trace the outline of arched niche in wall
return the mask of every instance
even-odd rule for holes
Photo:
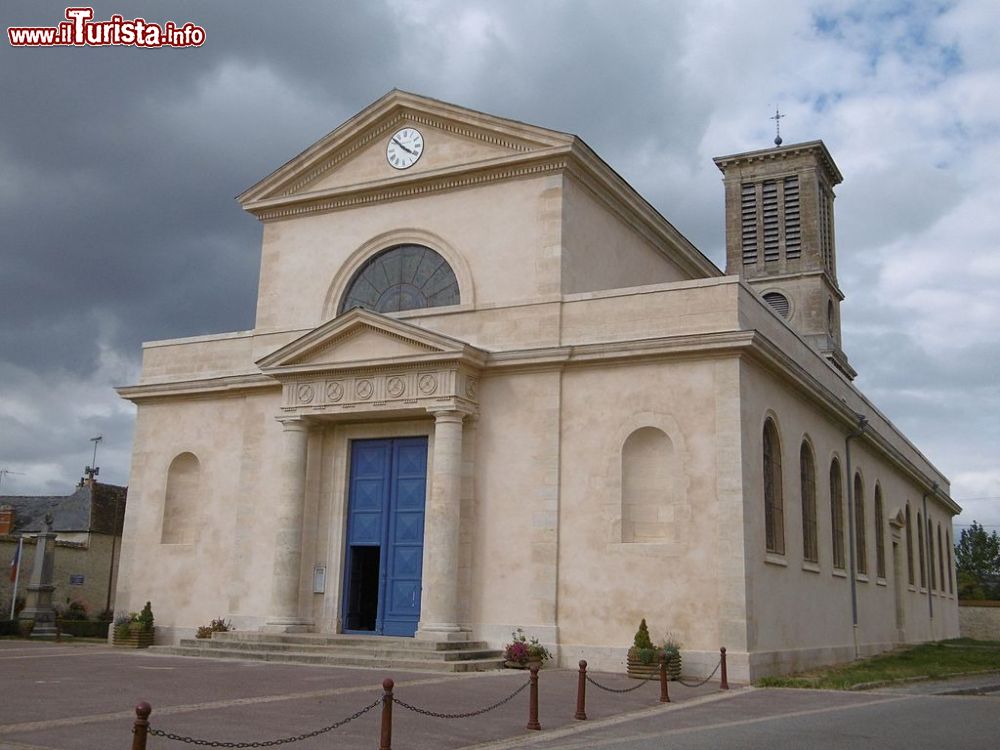
[[[667,434],[655,427],[641,427],[630,434],[625,440],[621,450],[621,541],[626,543],[637,542],[659,542],[668,540],[672,516],[674,473],[674,446]]]
[[[167,472],[162,521],[161,544],[190,544],[194,542],[198,526],[199,506],[201,498],[201,469],[199,460],[193,453],[185,452],[178,455],[173,459]]]

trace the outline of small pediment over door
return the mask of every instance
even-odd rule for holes
[[[287,413],[312,414],[444,408],[475,412],[479,371],[485,362],[486,352],[458,340],[367,310],[355,308],[289,343],[257,362],[262,372],[283,383],[283,410]]]

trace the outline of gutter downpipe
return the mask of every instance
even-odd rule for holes
[[[930,538],[927,531],[929,523],[929,519],[927,509],[927,498],[930,496],[937,496],[939,485],[935,482],[932,486],[932,493],[924,492],[922,496],[923,518],[924,529],[920,529],[921,539],[921,543],[925,550],[925,557],[927,561],[927,594],[930,620],[929,624],[931,637],[933,640],[933,621],[934,617],[931,582],[932,551],[929,547]]]
[[[849,568],[852,617],[852,638],[854,649],[854,659],[859,658],[858,635],[858,612],[856,578],[855,522],[854,513],[854,498],[853,493],[854,481],[851,458],[851,441],[863,435],[868,422],[865,415],[857,415],[858,425],[845,439],[845,455],[847,474],[848,528],[850,564]]]

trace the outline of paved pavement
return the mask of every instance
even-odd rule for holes
[[[373,670],[164,656],[91,644],[52,644],[3,639],[0,643],[0,748],[58,748],[62,750],[111,750],[130,747],[134,705],[142,699],[152,704],[151,727],[176,734],[227,742],[261,741],[296,735],[330,725],[377,701],[384,676],[394,678],[396,698],[436,712],[464,712],[490,706],[528,682],[527,672],[511,670],[469,675]],[[393,725],[394,747],[406,750],[448,750],[510,740],[517,744],[549,731],[583,724],[575,720],[577,671],[546,669],[540,673],[540,716],[543,732],[527,732],[528,690],[523,690],[508,703],[479,717],[459,720],[420,716],[396,704]],[[627,694],[607,693],[589,685],[587,711],[591,723],[660,705],[658,683],[652,681]],[[373,748],[378,746],[380,706],[356,720],[325,735],[292,744],[295,750],[321,748]],[[679,703],[725,696],[714,682],[694,690],[671,682],[671,698]],[[638,685],[621,675],[592,674],[598,681],[619,689]],[[151,737],[148,748],[182,748],[179,742]]]
[[[587,721],[574,721],[577,672],[547,668],[540,674],[540,715],[543,731],[527,732],[528,690],[493,711],[470,719],[441,719],[413,713],[395,704],[393,746],[397,750],[501,750],[505,748],[642,750],[700,748],[942,748],[992,748],[1000,745],[1000,673],[934,683],[928,682],[864,692],[736,689],[721,693],[716,682],[694,690],[671,682],[671,704],[658,704],[658,684],[652,683],[623,695],[587,687]],[[130,748],[134,704],[143,699],[153,704],[152,727],[169,732],[225,742],[254,742],[292,736],[332,724],[379,700],[384,671],[176,657],[110,649],[104,645],[46,644],[4,639],[0,644],[0,750],[110,750]],[[527,673],[506,671],[469,676],[422,672],[394,672],[397,699],[438,712],[463,712],[485,707],[506,697],[527,682]],[[328,734],[288,745],[296,750],[378,747],[380,706]],[[619,689],[637,684],[620,675],[592,674],[600,682]],[[158,750],[184,747],[177,742],[153,736],[147,747]]]

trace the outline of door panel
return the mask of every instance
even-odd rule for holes
[[[352,441],[351,449],[348,508],[347,550],[344,568],[344,631],[393,635],[412,636],[419,622],[426,482],[427,437]],[[373,548],[378,550],[378,591],[374,591],[371,570]],[[377,612],[372,629],[368,615],[377,601]],[[367,566],[359,566],[354,558],[365,555]],[[363,576],[356,572],[363,569],[369,572]]]

